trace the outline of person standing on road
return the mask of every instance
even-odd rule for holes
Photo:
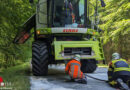
[[[66,66],[65,71],[68,75],[69,73],[69,75],[71,78],[71,80],[79,83],[87,84],[87,78],[86,77],[80,69],[81,67],[80,59],[80,55],[76,54],[73,59],[68,62]]]
[[[112,60],[109,65],[108,74],[108,83],[112,86],[116,88],[120,88],[121,87],[125,88],[130,88],[130,68],[125,59],[120,58],[120,54],[116,53],[113,53],[112,56]],[[128,89],[124,89],[126,90]]]

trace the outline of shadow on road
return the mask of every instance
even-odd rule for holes
[[[44,76],[40,77],[31,76],[30,79],[31,87],[32,89],[30,90],[36,90],[34,89],[33,88],[35,88],[37,89],[38,88],[40,88],[39,90],[43,90],[41,88],[42,88],[46,90],[52,90],[52,89],[56,90],[60,88],[60,90],[87,90],[85,89],[90,90],[116,90],[112,88],[108,85],[108,84],[102,81],[99,81],[88,77],[87,80],[88,78],[88,84],[81,84],[74,82],[70,82],[70,78],[69,75],[66,75],[64,70],[65,68],[65,66],[63,65],[54,65],[50,66],[49,64],[48,76]],[[101,79],[105,79],[103,80],[107,79],[107,68],[97,68],[97,69],[94,73],[90,74],[88,75],[90,75],[97,78]]]
[[[65,74],[64,70],[59,70],[55,68],[54,69],[50,68],[48,71],[48,75],[50,76],[61,75],[65,75]]]

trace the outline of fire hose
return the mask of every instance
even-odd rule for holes
[[[101,81],[108,82],[107,80],[103,80],[103,79],[96,78],[87,74],[85,75],[88,76],[90,78]]]
[[[120,86],[119,89],[124,90],[130,90],[130,88],[124,83],[122,79],[118,78],[117,81],[117,82]],[[108,80],[105,80],[93,77],[87,74],[85,75],[88,76],[88,77],[96,80],[103,81],[107,83],[108,83]]]

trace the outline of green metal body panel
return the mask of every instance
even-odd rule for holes
[[[80,47],[91,47],[92,48],[92,52],[95,53],[91,56],[82,56],[81,54],[81,59],[93,59],[100,60],[104,60],[104,55],[103,54],[102,47],[99,41],[54,41],[54,48],[55,52],[54,50],[55,54],[55,60],[68,60],[72,58],[74,56],[66,57],[68,56],[64,56],[63,57],[62,52],[65,50],[63,49],[67,47],[74,48],[77,47],[75,48]]]
[[[51,34],[51,28],[38,28],[40,29],[36,29],[40,31],[40,34]]]
[[[64,48],[81,48],[90,47],[92,49],[93,55],[83,56],[81,54],[81,59],[87,59],[85,60],[89,59],[102,60],[106,59],[104,58],[104,54],[101,42],[100,41],[100,37],[99,39],[100,35],[99,32],[96,31],[92,29],[87,29],[87,32],[86,33],[82,33],[83,36],[82,39],[82,41],[57,41],[56,37],[52,43],[52,47],[54,48],[54,51],[51,52],[54,54],[55,60],[69,60],[74,56],[70,55],[68,56],[64,56],[63,57],[62,52],[64,52]],[[70,34],[63,33],[57,34],[59,33],[52,33],[52,28],[40,28],[42,29],[37,29],[39,30],[41,35],[49,35],[62,36],[60,37],[64,36],[68,36],[66,35],[73,36],[78,36],[82,34],[78,33],[68,33]],[[88,40],[83,39],[83,38],[84,37],[88,35],[92,35],[92,37]]]
[[[37,29],[40,32],[40,34],[52,34],[52,28],[39,28],[39,29]],[[87,29],[87,32],[83,34],[90,34],[90,35],[93,35],[94,34],[94,36],[99,36],[99,32],[96,31],[92,29]],[[94,34],[95,33],[95,34]]]

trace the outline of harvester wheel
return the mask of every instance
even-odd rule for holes
[[[47,75],[48,71],[48,55],[49,57],[46,43],[39,41],[35,41],[34,43],[33,41],[32,48],[32,71],[33,75],[38,76],[43,76]]]
[[[82,67],[81,65],[81,71],[84,73],[92,73],[96,70],[97,66],[96,64],[96,60],[85,60],[81,61],[81,63]]]

